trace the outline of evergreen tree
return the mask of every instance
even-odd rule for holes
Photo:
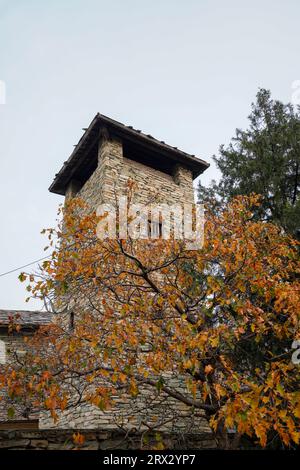
[[[300,106],[296,111],[292,104],[284,104],[279,101],[271,99],[271,92],[261,88],[256,95],[256,103],[252,104],[252,110],[249,118],[250,124],[247,130],[236,129],[236,134],[226,148],[223,144],[219,150],[219,155],[213,157],[222,175],[218,184],[214,180],[208,189],[199,184],[198,193],[201,202],[213,202],[222,205],[226,203],[233,197],[240,194],[247,195],[254,192],[262,195],[262,204],[257,215],[262,219],[274,222],[280,225],[291,234],[299,236],[300,230]]]

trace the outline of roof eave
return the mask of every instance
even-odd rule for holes
[[[55,176],[55,178],[49,188],[50,192],[61,195],[65,195],[66,186],[72,178],[72,173],[76,172],[76,163],[80,161],[80,153],[81,151],[89,140],[92,133],[98,125],[106,125],[111,127],[115,130],[117,134],[125,136],[130,136],[134,139],[166,153],[172,158],[185,165],[193,172],[193,178],[195,179],[205,171],[210,165],[209,163],[193,155],[187,153],[169,145],[152,137],[112,119],[102,114],[98,113],[94,118],[74,149],[67,161],[63,165],[59,172]],[[70,169],[71,173],[69,177],[66,175],[67,169]]]

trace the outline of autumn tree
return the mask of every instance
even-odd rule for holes
[[[72,199],[64,210],[64,225],[47,231],[53,250],[51,259],[44,262],[41,272],[36,275],[22,274],[21,281],[29,281],[28,289],[33,297],[42,299],[56,315],[53,325],[41,329],[30,342],[29,353],[16,364],[9,364],[1,377],[2,386],[19,407],[25,397],[35,407],[50,411],[54,420],[60,411],[79,403],[89,402],[102,409],[114,406],[114,397],[125,392],[136,398],[145,385],[197,410],[204,410],[220,446],[229,448],[228,430],[233,431],[236,446],[241,436],[248,435],[265,447],[275,440],[285,446],[299,444],[300,394],[299,390],[300,368],[291,361],[293,340],[300,338],[299,323],[299,278],[300,266],[296,241],[283,234],[277,226],[270,223],[257,221],[253,215],[259,206],[259,197],[253,196],[235,198],[224,210],[217,214],[206,212],[205,243],[202,249],[188,251],[183,240],[100,240],[96,235],[97,218],[94,213],[86,211],[83,201]],[[177,388],[169,380],[170,374],[183,377],[187,389]],[[69,387],[72,380],[82,385],[75,399]],[[70,326],[67,320],[70,310],[77,313]]]

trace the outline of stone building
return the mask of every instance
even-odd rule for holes
[[[0,310],[0,368],[8,361],[13,360],[14,357],[21,358],[26,354],[26,345],[24,341],[25,337],[32,336],[40,326],[46,325],[51,322],[51,316],[48,312],[28,311],[4,310]],[[15,405],[11,405],[7,397],[0,401],[0,429],[38,429],[39,425],[39,414],[34,414],[29,415],[20,410]],[[21,327],[19,331],[10,327],[14,324]],[[9,417],[8,409],[14,409],[13,415]]]
[[[101,114],[97,114],[75,147],[74,151],[56,176],[49,189],[53,193],[61,195],[67,199],[76,196],[86,201],[95,210],[100,204],[114,202],[116,193],[120,195],[124,194],[128,178],[133,179],[137,184],[138,189],[135,195],[135,202],[146,204],[152,196],[162,203],[173,204],[194,203],[193,180],[209,167],[206,162],[141,132],[129,126],[124,125]],[[45,415],[40,417],[39,428],[83,429],[111,431],[119,426],[117,419],[123,419],[134,408],[136,416],[147,408],[147,400],[151,393],[146,387],[144,393],[145,400],[132,402],[126,397],[120,399],[114,411],[103,412],[90,405],[84,405],[76,409],[63,413],[56,425]],[[211,432],[202,411],[193,412],[184,405],[179,405],[169,397],[166,401],[167,410],[178,413],[177,428],[163,427],[164,432],[184,432],[188,434],[211,436]],[[158,417],[164,412],[158,405],[154,411]],[[152,420],[153,413],[149,416],[144,412],[143,419]]]
[[[138,185],[138,193],[135,202],[146,203],[150,195],[158,192],[162,202],[171,203],[194,202],[193,180],[210,166],[204,161],[156,139],[139,131],[115,121],[98,113],[79,141],[69,159],[64,164],[49,188],[51,192],[62,195],[67,198],[77,195],[85,200],[95,208],[101,203],[114,201],[115,191],[122,193],[128,177],[134,178]]]

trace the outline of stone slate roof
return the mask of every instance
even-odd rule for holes
[[[0,310],[0,326],[7,326],[10,322],[12,317],[14,319],[15,323],[19,324],[25,327],[37,327],[51,323],[52,319],[51,313],[45,312],[36,311],[4,310]]]
[[[69,158],[64,164],[60,171],[55,176],[55,178],[49,189],[53,193],[64,195],[69,181],[74,178],[79,179],[87,166],[93,165],[91,154],[98,144],[100,128],[105,128],[112,134],[120,138],[124,141],[141,145],[144,150],[148,149],[148,152],[154,152],[159,153],[159,157],[162,161],[166,159],[183,165],[192,171],[194,179],[205,171],[209,166],[207,162],[191,154],[185,152],[181,150],[155,138],[149,134],[145,134],[140,130],[135,129],[131,126],[127,126],[102,114],[98,113],[94,118],[88,128],[82,129],[85,131]]]

